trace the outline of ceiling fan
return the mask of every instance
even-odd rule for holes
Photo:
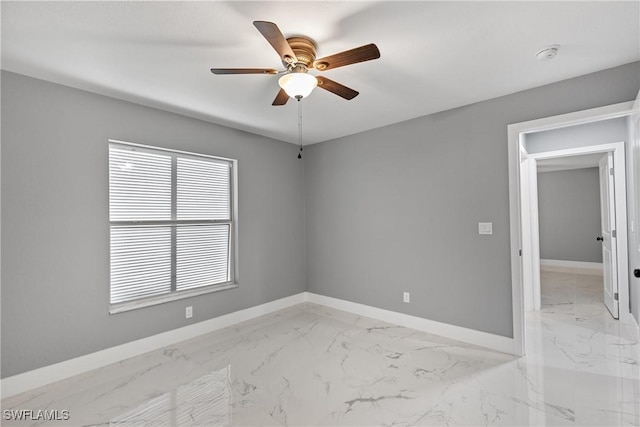
[[[286,38],[275,23],[264,21],[253,21],[254,25],[272,46],[280,57],[286,69],[281,71],[268,68],[212,68],[211,73],[218,75],[241,74],[284,74],[279,80],[280,89],[273,102],[274,106],[285,105],[290,97],[300,100],[309,95],[316,86],[326,90],[348,100],[355,98],[359,92],[327,78],[322,76],[314,76],[306,72],[311,69],[323,71],[379,58],[380,52],[375,44],[369,44],[321,58],[316,60],[316,45],[311,39],[301,36]]]

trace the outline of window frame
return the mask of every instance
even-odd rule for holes
[[[115,303],[111,303],[111,266],[109,271],[109,314],[114,314],[216,292],[238,287],[238,252],[237,243],[238,239],[237,214],[237,160],[218,156],[135,143],[112,139],[108,139],[107,152],[114,146],[127,147],[142,151],[154,153],[164,153],[171,156],[171,168],[172,218],[168,220],[120,220],[112,221],[109,211],[109,249],[111,245],[111,230],[115,227],[119,228],[165,226],[170,226],[172,230],[171,287],[170,292],[164,294],[139,298]],[[229,280],[222,283],[183,290],[177,290],[176,272],[177,268],[176,243],[176,232],[179,225],[214,225],[216,224],[229,224],[229,239],[228,262]],[[176,216],[177,208],[176,204],[177,182],[177,158],[181,155],[190,158],[200,158],[211,159],[228,163],[230,168],[229,183],[229,206],[230,212],[229,219],[185,220],[178,220]],[[107,161],[108,175],[107,183],[108,209],[111,207],[110,174],[111,163]],[[109,267],[111,264],[111,248],[109,253]]]

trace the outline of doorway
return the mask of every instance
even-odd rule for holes
[[[614,179],[617,190],[615,217],[617,221],[616,238],[616,248],[618,253],[617,270],[623,273],[618,275],[619,292],[620,318],[626,321],[630,318],[627,267],[626,192],[624,169],[625,161],[624,142],[596,145],[580,145],[579,141],[570,148],[560,149],[550,148],[548,152],[540,151],[533,153],[528,151],[525,142],[527,136],[551,130],[567,129],[618,118],[625,118],[632,114],[633,103],[630,102],[521,123],[509,125],[509,180],[511,223],[511,247],[514,354],[525,355],[524,338],[525,333],[524,324],[525,307],[540,303],[533,298],[539,298],[540,264],[536,191],[530,191],[537,167],[538,159],[555,157],[559,158],[591,153],[590,154],[611,152],[615,163],[618,167],[614,167]],[[626,126],[625,136],[617,141],[627,140]]]
[[[615,182],[614,156],[618,158],[618,171],[624,184],[624,142],[573,149],[580,154],[571,155],[565,150],[558,155],[558,150],[533,154],[526,160],[531,164],[527,167],[533,171],[528,178],[528,188],[524,185],[520,196],[525,199],[530,210],[531,227],[523,226],[523,234],[531,234],[529,246],[524,244],[523,264],[529,264],[535,273],[523,278],[525,311],[538,311],[541,307],[541,295],[540,272],[542,264],[565,268],[599,272],[603,278],[601,290],[604,303],[614,319],[619,317],[620,289],[627,289],[624,274],[618,275],[618,271],[626,271],[626,264],[619,259],[618,239],[615,234],[623,231],[626,220],[625,210],[626,204],[626,191]],[[539,226],[547,220],[547,230]],[[621,300],[627,300],[628,296],[624,295]]]

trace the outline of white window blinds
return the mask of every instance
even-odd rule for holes
[[[229,281],[229,264],[226,259],[229,249],[230,226],[225,224],[181,226],[177,229],[177,251],[176,270],[177,290],[182,290],[221,283]]]
[[[135,227],[121,226],[111,226],[111,303],[117,303],[134,299],[164,294],[171,292],[171,227],[163,226]]]
[[[198,288],[214,288],[232,282],[232,238],[233,234],[232,189],[232,161],[221,159],[130,144],[111,142],[109,146],[109,209],[111,236],[111,264],[110,301],[112,305],[184,292]]]
[[[231,215],[230,202],[230,170],[228,162],[216,162],[178,157],[177,162],[177,220],[198,220],[202,219],[219,220],[229,220]]]
[[[135,151],[129,148],[111,145],[109,154],[110,170],[110,221],[171,220],[171,191],[172,187],[171,172],[171,156],[163,154]]]

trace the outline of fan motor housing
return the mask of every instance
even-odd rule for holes
[[[292,37],[287,39],[287,41],[295,54],[297,58],[297,64],[293,64],[296,65],[301,64],[311,69],[316,58],[316,46],[314,42],[310,39],[306,37]],[[283,61],[284,66],[287,67],[290,65]]]

